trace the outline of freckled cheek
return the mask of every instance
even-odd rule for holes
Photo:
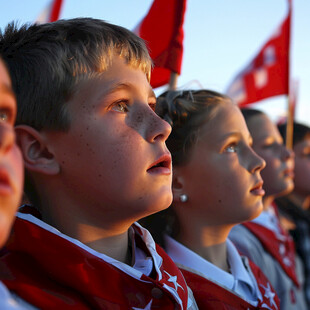
[[[151,132],[156,129],[159,125],[159,120],[153,112],[149,110],[142,110],[132,113],[127,122],[127,125],[138,132],[141,132],[141,130],[146,130],[149,132]]]
[[[141,111],[133,111],[130,115],[126,120],[126,124],[131,128],[137,131],[140,129],[143,123],[143,121],[145,118],[145,113]]]

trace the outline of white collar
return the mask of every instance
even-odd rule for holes
[[[6,286],[0,281],[0,309],[3,310],[25,310],[30,309],[28,310],[33,310],[38,309],[33,306],[29,304],[18,296],[8,290]]]
[[[280,240],[283,237],[280,230],[280,225],[279,220],[272,206],[262,211],[262,212],[258,217],[252,220],[252,222],[260,225],[274,232]]]
[[[228,259],[231,269],[231,274],[221,269],[203,258],[180,243],[168,236],[166,236],[166,250],[169,256],[178,264],[182,265],[191,269],[210,280],[240,295],[246,300],[256,303],[257,300],[261,298],[261,294],[258,288],[257,283],[252,273],[248,272],[240,255],[233,243],[228,238],[226,241]],[[246,290],[243,289],[247,286]]]

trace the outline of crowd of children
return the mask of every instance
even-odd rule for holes
[[[306,301],[309,296],[309,266],[306,258],[310,248],[304,245],[300,235],[306,232],[309,240],[309,188],[302,182],[309,169],[310,140],[309,127],[293,145],[299,163],[295,163],[296,185],[294,193],[294,153],[285,147],[278,129],[264,113],[249,109],[240,110],[228,96],[209,90],[167,91],[157,98],[149,84],[152,64],[144,41],[125,28],[92,18],[77,18],[39,25],[23,25],[9,24],[0,34],[0,242],[0,309],[133,309],[270,309],[307,309]],[[24,178],[24,192],[30,205],[21,207],[15,218],[23,193]],[[276,199],[287,194],[285,207]]]

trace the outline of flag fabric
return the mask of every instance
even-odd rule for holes
[[[61,8],[63,3],[63,0],[51,0],[48,5],[41,13],[36,20],[36,23],[40,23],[41,24],[51,22],[58,20],[60,13]]]
[[[183,53],[183,40],[184,36],[183,25],[186,6],[186,0],[154,0],[153,4],[145,17],[137,26],[133,31],[139,36],[145,40],[152,59],[154,64],[154,68],[151,77],[151,85],[155,88],[169,83],[171,71],[179,74],[181,73],[181,69]]]
[[[226,92],[239,106],[250,104],[269,97],[286,94],[287,96],[289,93],[289,50],[290,40],[291,8],[291,0],[289,0],[289,7],[288,14],[286,18],[261,49],[254,59],[250,63],[250,64],[236,76]]]

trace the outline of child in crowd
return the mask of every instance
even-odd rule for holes
[[[305,278],[304,288],[308,307],[310,309],[310,235],[310,214],[309,210],[310,206],[310,127],[294,122],[293,127],[293,150],[295,155],[294,182],[294,190],[286,196],[277,198],[276,203],[279,209],[281,222],[285,225],[290,232],[295,242],[297,252],[302,260],[304,266]],[[286,140],[286,123],[278,126],[279,131],[285,142]]]
[[[275,124],[263,113],[257,110],[249,109],[243,109],[242,112],[244,116],[249,130],[253,139],[253,148],[257,154],[261,156],[266,162],[266,168],[262,171],[262,175],[264,182],[265,195],[263,199],[264,210],[261,215],[251,222],[239,225],[232,230],[230,237],[240,251],[257,264],[268,278],[275,289],[280,299],[281,310],[292,309],[298,310],[307,309],[305,302],[305,298],[302,287],[303,283],[302,273],[300,261],[296,259],[294,244],[292,239],[282,227],[278,218],[277,209],[273,203],[275,198],[288,193],[292,191],[294,186],[293,180],[294,172],[294,156],[292,151],[287,149],[283,143],[283,140]]]
[[[25,25],[19,28],[11,23],[0,36],[0,54],[7,61],[18,103],[18,113],[16,125],[17,139],[22,151],[26,172],[26,190],[28,197],[41,214],[42,220],[28,214],[19,214],[4,254],[0,260],[5,272],[1,276],[2,281],[13,291],[32,304],[42,309],[194,309],[195,305],[181,272],[163,250],[156,245],[148,231],[133,222],[143,217],[168,207],[172,201],[171,180],[171,157],[165,142],[171,130],[170,126],[155,113],[156,98],[149,84],[151,61],[144,42],[131,32],[121,27],[90,18],[81,18],[40,25]]]
[[[240,110],[229,98],[216,92],[207,90],[190,91],[170,91],[160,96],[157,103],[158,113],[172,125],[172,132],[167,141],[167,145],[173,157],[173,202],[171,208],[142,220],[142,224],[150,228],[154,235],[181,269],[194,294],[199,309],[279,309],[279,301],[271,285],[259,269],[246,258],[241,256],[228,238],[228,234],[235,224],[255,218],[262,210],[262,198],[264,194],[260,172],[266,164],[251,148],[252,140]]]
[[[16,103],[14,94],[11,86],[11,82],[6,67],[0,58],[0,249],[4,246],[14,221],[16,212],[21,199],[23,184],[23,174],[22,157],[20,151],[17,146],[15,140],[14,125],[16,114]],[[0,282],[0,309],[4,310],[34,309],[29,305],[17,296],[13,294]],[[2,267],[0,262],[0,275],[2,272]]]

